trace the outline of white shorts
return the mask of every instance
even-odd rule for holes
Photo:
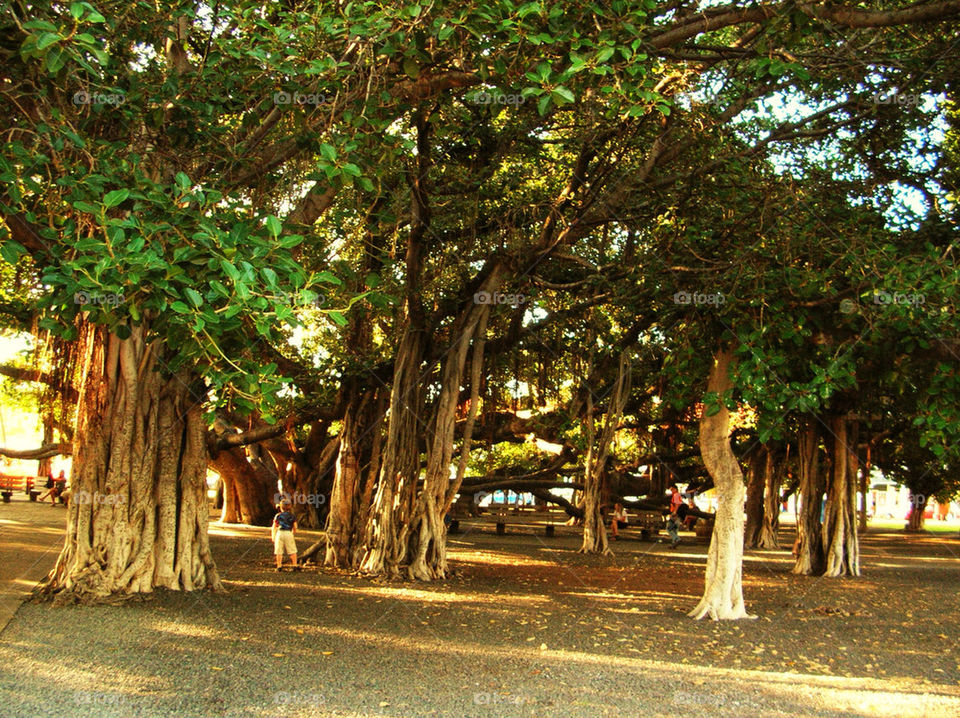
[[[278,530],[275,535],[274,541],[275,555],[290,554],[297,554],[297,549],[296,542],[293,532],[289,530]]]

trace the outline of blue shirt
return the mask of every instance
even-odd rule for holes
[[[285,511],[277,514],[274,518],[273,523],[277,526],[279,530],[292,530],[295,520],[294,516],[290,511]]]

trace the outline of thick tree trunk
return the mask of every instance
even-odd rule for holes
[[[203,387],[187,370],[169,378],[161,373],[160,348],[144,342],[144,327],[132,326],[130,339],[121,340],[101,327],[81,327],[81,379],[65,544],[56,565],[40,588],[40,594],[61,601],[100,599],[116,595],[151,592],[156,587],[187,590],[221,587],[208,544],[207,529],[208,506],[205,481],[207,457],[202,409]]]
[[[833,435],[831,445],[832,464],[828,486],[824,521],[822,529],[822,539],[826,563],[824,575],[832,577],[847,575],[860,576],[860,568],[855,499],[856,495],[856,476],[851,471],[851,455],[853,447],[848,444],[848,424],[846,416],[832,416],[830,428]]]
[[[815,420],[808,417],[797,438],[799,469],[799,486],[800,514],[798,518],[796,554],[796,562],[792,570],[794,574],[811,575],[820,575],[825,567],[825,560],[821,538],[821,522],[820,517],[826,481],[820,467],[819,456],[819,434]]]
[[[748,467],[748,478],[746,492],[746,518],[744,542],[747,548],[756,548],[759,543],[762,531],[764,518],[764,498],[766,458],[766,452],[761,446],[751,454]]]
[[[420,382],[420,369],[423,353],[422,337],[420,332],[408,327],[396,355],[386,436],[381,460],[379,480],[365,531],[364,548],[360,556],[360,569],[364,574],[399,576],[399,566],[406,556],[405,536],[400,533],[410,514],[420,467],[418,440],[423,400]]]
[[[720,410],[712,416],[703,415],[700,422],[700,447],[705,465],[713,479],[718,498],[718,507],[708,555],[704,593],[698,605],[688,615],[697,619],[709,616],[714,620],[750,618],[745,608],[742,589],[742,566],[744,527],[743,504],[745,493],[742,472],[730,444],[731,425],[729,411],[722,404]],[[707,391],[722,395],[733,387],[729,374],[734,355],[731,349],[717,351],[708,381]]]
[[[768,446],[765,451],[764,471],[765,481],[765,492],[763,502],[763,511],[762,528],[757,545],[760,548],[774,549],[779,547],[778,532],[779,528],[780,500],[780,493],[782,473],[782,468],[777,459],[776,453],[773,447]]]
[[[377,400],[377,391],[368,391],[361,394],[355,394],[348,404],[343,418],[334,480],[330,496],[330,509],[326,524],[326,538],[325,565],[346,568],[352,567],[363,537],[365,510],[372,498],[373,481],[370,475],[370,467],[364,472],[365,465],[378,462],[380,429],[380,417],[377,411],[382,411],[382,404]]]
[[[478,334],[485,331],[490,309],[490,305],[473,303],[468,305],[452,328],[453,344],[444,362],[440,390],[432,423],[433,431],[429,441],[424,483],[411,516],[408,576],[413,579],[428,580],[446,578],[448,571],[446,556],[446,529],[444,514],[449,505],[452,459],[458,406],[469,347]],[[492,295],[499,288],[499,270],[493,269],[479,290]],[[474,363],[474,377],[482,365],[482,345],[478,345]],[[469,442],[471,437],[465,436],[464,440]]]
[[[243,447],[233,447],[219,451],[217,455],[210,460],[211,467],[220,474],[229,490],[224,493],[229,503],[231,491],[235,495],[236,505],[231,507],[236,521],[252,525],[264,526],[269,525],[275,512],[275,496],[278,492],[276,478],[262,467],[255,466],[249,461]],[[222,516],[227,515],[226,502]]]
[[[239,508],[239,500],[234,482],[226,473],[221,473],[220,478],[223,489],[223,502],[220,520],[221,523],[241,523]]]
[[[927,502],[927,497],[923,494],[918,494],[911,491],[910,497],[911,507],[908,520],[905,526],[905,530],[909,532],[920,532],[924,530],[925,520],[925,510]]]

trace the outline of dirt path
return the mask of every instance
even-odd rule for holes
[[[745,564],[746,602],[759,619],[734,623],[693,622],[685,617],[701,590],[706,546],[688,543],[674,551],[661,544],[618,541],[614,558],[580,556],[576,537],[498,536],[471,530],[450,540],[455,577],[443,583],[376,582],[332,571],[273,572],[266,529],[215,530],[211,543],[230,592],[225,595],[165,593],[121,607],[56,608],[26,604],[0,637],[0,700],[11,715],[247,715],[670,716],[685,715],[960,716],[960,631],[955,620],[960,606],[960,540],[868,534],[863,543],[865,576],[857,581],[793,577],[787,551],[750,553]]]

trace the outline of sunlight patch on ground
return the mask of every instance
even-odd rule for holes
[[[449,557],[454,560],[465,563],[496,565],[508,564],[512,566],[547,567],[556,567],[555,561],[538,560],[512,553],[486,550],[479,551],[454,548],[449,551]]]
[[[233,638],[228,634],[210,627],[193,624],[178,623],[169,621],[155,621],[147,628],[157,631],[170,634],[189,637],[227,640]]]

